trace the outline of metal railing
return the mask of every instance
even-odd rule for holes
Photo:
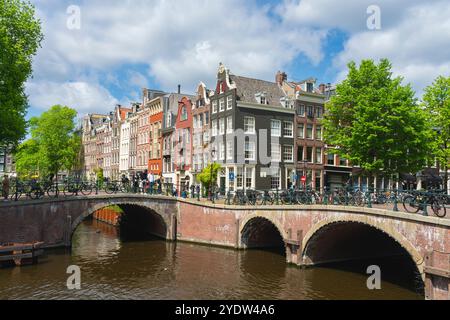
[[[325,188],[319,191],[311,189],[287,189],[255,190],[251,189],[231,191],[215,188],[212,193],[215,201],[222,201],[226,205],[254,206],[277,205],[336,205],[373,208],[381,207],[389,210],[428,215],[430,210],[436,217],[445,217],[450,203],[450,197],[442,190],[430,190],[426,191],[387,189],[368,189],[362,190],[355,188],[348,187],[332,190]],[[15,179],[10,181],[10,187],[6,195],[7,200],[18,201],[24,199],[37,200],[46,197],[51,198],[85,196],[102,193],[111,194],[135,194],[158,195],[195,199],[199,201],[208,199],[208,193],[207,189],[194,186],[180,190],[172,183],[163,183],[143,181],[113,181],[91,182],[75,179],[58,182],[40,181],[33,180],[29,181]],[[0,184],[0,195],[5,196]]]

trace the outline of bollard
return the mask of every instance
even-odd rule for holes
[[[399,211],[398,206],[397,192],[395,190],[394,193],[394,206],[393,211]]]
[[[370,191],[367,192],[368,196],[368,208],[372,208],[371,194]]]

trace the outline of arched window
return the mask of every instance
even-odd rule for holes
[[[187,120],[188,116],[187,115],[187,108],[184,106],[183,105],[181,112],[181,121],[183,121]]]

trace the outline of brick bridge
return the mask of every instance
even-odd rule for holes
[[[176,240],[223,246],[242,249],[282,245],[285,249],[287,262],[301,266],[309,266],[340,261],[398,255],[408,256],[415,265],[424,282],[426,299],[450,299],[450,220],[373,208],[316,205],[308,206],[274,206],[250,207],[215,205],[194,201],[161,196],[114,195],[110,196],[96,196],[12,203],[0,203],[0,243],[44,241],[47,247],[70,246],[72,234],[81,222],[96,211],[111,205],[117,205],[123,208],[125,220],[130,226],[172,241]]]

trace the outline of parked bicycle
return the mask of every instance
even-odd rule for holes
[[[408,195],[403,198],[403,206],[406,211],[410,213],[417,213],[421,210],[425,210],[429,206],[435,215],[439,217],[446,217],[446,210],[444,197],[440,196],[435,193],[427,192],[423,192],[415,191],[417,192],[412,192]]]

